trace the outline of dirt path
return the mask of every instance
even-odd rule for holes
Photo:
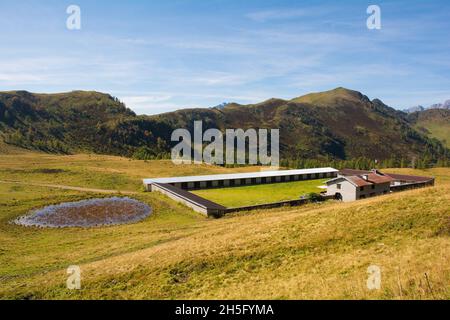
[[[114,190],[102,189],[90,188],[78,187],[62,185],[49,184],[30,182],[25,182],[10,180],[0,180],[0,183],[9,184],[18,184],[22,185],[35,186],[53,188],[59,189],[70,190],[85,192],[102,193],[108,193],[106,194],[115,193],[125,194],[129,195],[136,194],[139,192],[131,191]]]

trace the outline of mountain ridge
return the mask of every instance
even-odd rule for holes
[[[7,143],[25,148],[42,150],[46,152],[90,152],[129,156],[141,153],[146,157],[168,156],[172,145],[171,134],[176,128],[185,128],[192,131],[194,121],[202,120],[204,129],[217,128],[223,131],[228,128],[255,128],[280,129],[280,149],[282,157],[292,159],[351,159],[361,157],[375,159],[427,157],[434,159],[448,157],[447,151],[440,142],[427,136],[426,132],[417,129],[407,114],[387,106],[379,99],[371,100],[360,92],[340,87],[329,91],[312,93],[288,100],[273,98],[256,104],[242,105],[228,102],[223,108],[200,108],[186,109],[150,116],[138,116],[117,99],[108,94],[91,91],[77,91],[55,94],[35,94],[24,91],[0,92],[0,130],[2,138]]]

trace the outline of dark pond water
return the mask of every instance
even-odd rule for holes
[[[135,223],[144,219],[150,215],[152,211],[151,207],[144,203],[127,197],[111,197],[113,198],[92,199],[75,202],[69,202],[45,207],[41,209],[35,210],[24,216],[20,217],[14,221],[17,225],[54,228],[71,227],[85,227],[83,228],[106,226]]]

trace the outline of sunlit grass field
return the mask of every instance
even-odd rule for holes
[[[78,155],[68,155],[66,156],[26,152],[17,154],[0,155],[0,180],[12,180],[65,185],[80,187],[109,189],[116,190],[141,191],[143,186],[142,179],[156,177],[183,176],[205,174],[217,174],[239,172],[259,171],[259,167],[242,167],[231,169],[222,167],[205,165],[175,165],[170,160],[152,161],[144,161],[112,156],[90,155],[86,154]]]
[[[199,190],[193,191],[191,192],[212,201],[227,207],[238,207],[247,206],[291,200],[299,199],[302,196],[311,193],[319,193],[325,189],[319,189],[319,186],[323,186],[328,179],[320,179],[318,180],[314,180],[267,184],[226,188]]]
[[[436,187],[414,190],[348,203],[330,201],[298,207],[245,212],[218,219],[209,219],[157,193],[140,192],[140,178],[188,174],[224,173],[233,170],[206,166],[178,167],[163,161],[132,161],[117,157],[79,155],[75,156],[54,156],[25,153],[12,156],[0,155],[0,180],[39,181],[117,190],[128,189],[138,191],[133,197],[149,204],[153,209],[152,216],[136,224],[90,229],[73,228],[63,229],[48,229],[28,228],[10,224],[11,220],[36,208],[59,203],[109,195],[0,182],[0,298],[9,299],[236,299],[450,299],[450,170],[442,168],[427,170],[400,169],[388,171],[437,176]],[[382,270],[381,290],[367,290],[367,267],[377,264]],[[81,269],[81,290],[70,290],[66,288],[67,268],[71,265],[79,265]],[[61,172],[46,169],[66,170]]]

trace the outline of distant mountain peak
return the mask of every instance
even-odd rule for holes
[[[421,112],[426,110],[439,109],[450,109],[450,99],[442,103],[439,103],[433,104],[430,106],[426,108],[420,105],[412,107],[402,110],[404,112],[408,113]]]
[[[229,102],[222,102],[222,103],[211,108],[213,109],[217,109],[222,110],[230,104]]]
[[[426,108],[420,105],[416,105],[418,106],[415,106],[402,110],[403,112],[408,113],[412,113],[417,112],[424,111]]]
[[[443,103],[439,103],[431,105],[428,109],[450,109],[450,100],[447,100]]]

